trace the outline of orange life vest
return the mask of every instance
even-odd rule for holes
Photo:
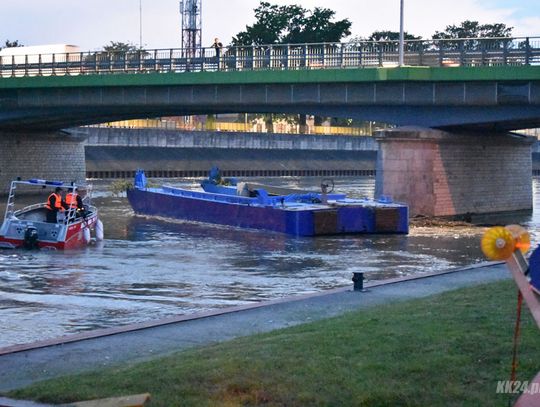
[[[70,208],[77,208],[78,206],[77,200],[78,194],[76,193],[68,193],[66,196],[65,201],[67,205],[69,205]]]
[[[58,211],[63,211],[64,209],[62,205],[62,199],[60,195],[54,192],[49,195],[46,206],[46,208],[50,210],[55,209],[60,210]],[[51,198],[55,196],[55,198],[54,208],[53,206]]]

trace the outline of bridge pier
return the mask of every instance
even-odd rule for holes
[[[38,178],[43,179],[73,181],[80,182],[85,180],[85,166],[84,137],[73,135],[69,133],[60,131],[52,131],[48,132],[0,132],[0,195],[9,192],[10,181],[19,177],[23,179]]]
[[[458,133],[429,129],[403,127],[380,132],[377,138],[379,142],[375,196],[390,195],[394,200],[409,203],[410,215],[441,216],[450,216],[472,214],[482,214],[523,210],[532,210],[532,169],[531,146],[535,139],[531,137],[523,137],[507,134],[491,134],[487,132],[467,133]]]

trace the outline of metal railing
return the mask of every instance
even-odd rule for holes
[[[322,69],[397,66],[399,57],[397,41],[359,42],[273,45],[229,47],[223,48],[217,55],[215,47],[201,48],[196,50],[176,49],[159,49],[130,52],[110,52],[102,51],[29,55],[0,55],[0,77],[8,77],[126,73],[228,71]],[[404,43],[404,64],[411,66],[488,66],[511,65],[540,65],[540,37],[515,37],[511,38],[470,38],[455,40],[411,40]]]

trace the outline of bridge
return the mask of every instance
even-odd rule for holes
[[[410,41],[405,42],[405,64],[412,66],[396,69],[398,42],[373,42],[276,45],[228,48],[217,57],[214,48],[202,48],[195,53],[183,49],[149,50],[128,53],[112,52],[89,52],[57,54],[0,56],[0,129],[59,129],[76,125],[143,117],[234,112],[255,113],[300,113],[381,121],[401,125],[417,125],[427,127],[488,127],[501,130],[538,126],[538,68],[540,64],[540,37],[450,40]]]
[[[0,79],[0,130],[54,130],[81,125],[134,118],[200,114],[233,113],[298,113],[379,121],[402,125],[412,125],[436,128],[488,128],[496,131],[540,127],[540,66],[496,66],[492,67],[415,67],[360,69],[335,69],[231,72],[166,73],[54,76],[40,76]]]
[[[511,39],[472,39],[432,42],[410,42],[406,44],[405,62],[418,66],[387,67],[397,61],[397,43],[321,44],[230,48],[217,57],[214,49],[203,49],[194,56],[182,50],[156,50],[133,53],[84,53],[10,57],[0,59],[0,143],[3,166],[0,177],[27,176],[53,176],[59,167],[84,178],[84,171],[74,171],[69,165],[83,157],[80,139],[59,134],[58,130],[79,125],[143,117],[223,113],[293,113],[382,121],[416,129],[389,131],[382,136],[377,181],[377,194],[388,194],[411,203],[413,213],[440,215],[528,209],[532,208],[532,191],[511,181],[531,178],[530,142],[522,137],[508,136],[507,131],[540,126],[540,38]],[[40,161],[44,173],[35,175],[36,164]],[[488,184],[493,186],[477,194],[474,189]],[[502,198],[504,194],[513,196],[512,202]],[[474,194],[481,196],[474,200],[467,199]]]
[[[136,73],[159,72],[193,72],[270,70],[318,69],[398,66],[398,41],[360,41],[344,43],[286,44],[228,47],[218,52],[212,47],[196,49],[167,49],[139,50],[132,52],[115,52],[99,51],[28,55],[22,55],[12,49],[6,49],[4,55],[0,51],[0,72],[3,77],[38,76],[49,75],[104,74],[126,72]],[[492,66],[507,65],[511,66],[540,64],[540,37],[469,38],[428,40],[406,40],[404,44],[404,66]]]

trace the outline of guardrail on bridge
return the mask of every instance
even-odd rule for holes
[[[99,51],[52,54],[0,56],[0,77],[8,77],[126,73],[171,72],[319,69],[397,66],[399,57],[397,41],[364,41],[343,43],[297,44],[225,47],[218,54],[213,47],[195,49],[157,49],[132,52],[113,52]],[[412,66],[488,66],[511,65],[540,65],[540,37],[515,37],[511,38],[472,38],[445,40],[409,40],[404,43],[404,64]]]

